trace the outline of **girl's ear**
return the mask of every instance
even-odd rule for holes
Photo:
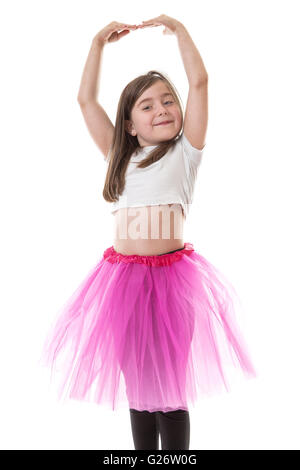
[[[135,135],[135,131],[134,131],[132,122],[129,120],[125,120],[125,128],[128,133],[132,135]]]

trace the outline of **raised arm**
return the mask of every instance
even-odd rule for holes
[[[127,25],[120,23],[112,22],[98,33],[93,39],[83,72],[81,80],[80,87],[77,98],[79,104],[85,121],[91,136],[98,147],[106,159],[113,139],[114,127],[103,107],[98,103],[97,98],[99,87],[99,80],[103,49],[108,42],[113,42],[128,34],[130,29],[135,29],[133,25]]]
[[[205,137],[207,128],[208,116],[208,75],[199,52],[183,23],[164,14],[143,22],[140,27],[157,26],[161,25],[165,26],[164,34],[174,34],[177,38],[179,48],[189,83],[189,90],[183,126],[183,132],[193,147],[201,150],[205,145]]]
[[[203,149],[205,145],[205,138],[207,130],[208,118],[208,75],[199,52],[188,32],[184,25],[180,23],[176,29],[176,34],[181,55],[189,83],[189,89],[184,119],[183,132],[193,147],[199,149]]]

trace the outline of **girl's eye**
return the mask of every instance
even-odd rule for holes
[[[168,101],[163,104],[169,103],[173,103],[173,101],[168,100]],[[151,106],[146,106],[146,107],[142,109],[144,110],[150,107]]]

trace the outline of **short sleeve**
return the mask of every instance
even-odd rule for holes
[[[200,150],[192,146],[184,134],[182,134],[182,144],[184,156],[191,162],[195,164],[197,166],[201,163],[203,152],[206,145]]]

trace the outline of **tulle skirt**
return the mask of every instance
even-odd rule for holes
[[[184,248],[168,254],[148,256],[126,255],[116,252],[113,246],[106,249],[97,264],[88,274],[56,316],[45,340],[40,360],[41,364],[51,368],[51,378],[58,377],[58,397],[93,402],[114,410],[124,406],[140,410],[157,411],[186,410],[202,396],[208,397],[223,392],[229,392],[237,378],[255,378],[256,374],[237,316],[241,304],[234,288],[218,269],[194,249],[192,243],[185,243]]]

